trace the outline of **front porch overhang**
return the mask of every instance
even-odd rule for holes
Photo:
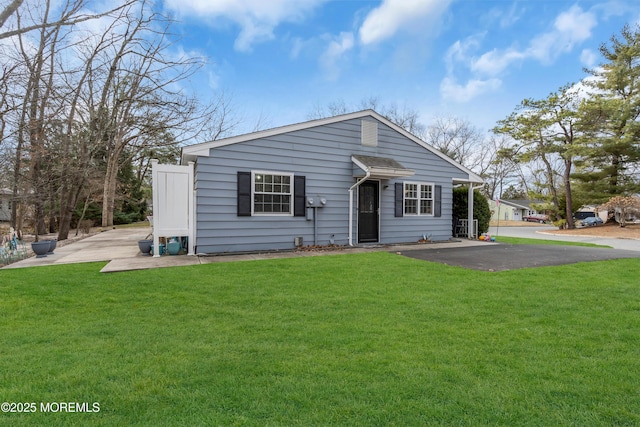
[[[412,176],[415,174],[415,170],[406,168],[401,164],[392,158],[378,157],[362,155],[352,155],[351,159],[354,165],[354,171],[353,176],[359,178],[366,177],[370,179],[387,179]]]

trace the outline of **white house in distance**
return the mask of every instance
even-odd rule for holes
[[[154,174],[154,238],[190,232],[193,253],[208,254],[250,251],[289,250],[302,245],[340,245],[385,244],[415,242],[428,235],[432,240],[449,240],[452,236],[453,187],[463,185],[471,192],[483,182],[482,178],[374,111],[366,110],[358,112],[286,126],[184,147],[179,168],[193,175],[179,178],[180,183],[169,182],[172,173]],[[171,217],[182,218],[180,228],[162,220],[169,218],[161,206],[165,206]],[[176,208],[162,200],[166,196],[184,206]],[[469,197],[469,211],[473,213],[473,197]],[[166,167],[155,162],[154,169]],[[172,198],[175,192],[181,193],[177,200]]]
[[[489,206],[492,213],[491,220],[495,221],[500,220],[523,221],[525,217],[542,213],[535,210],[532,205],[543,203],[540,201],[535,201],[523,199],[517,199],[505,200],[499,199],[501,200],[489,200]]]

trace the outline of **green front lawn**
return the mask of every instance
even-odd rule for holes
[[[496,425],[583,426],[640,425],[640,313],[639,260],[631,259],[492,273],[467,270],[380,252],[374,253],[215,264],[108,274],[97,272],[103,264],[84,264],[0,271],[0,402],[98,402],[99,413],[0,413],[0,425],[104,425],[112,426],[216,425],[280,426],[347,425],[370,426]]]

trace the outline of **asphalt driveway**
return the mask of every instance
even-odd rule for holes
[[[495,244],[491,243],[486,245],[452,248],[446,248],[434,250],[407,250],[400,252],[405,256],[417,259],[442,263],[448,265],[486,271],[500,271],[534,267],[563,265],[584,262],[608,260],[623,258],[637,258],[640,270],[640,252],[614,249],[571,246],[529,245]]]

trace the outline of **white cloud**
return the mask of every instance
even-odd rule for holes
[[[340,73],[340,65],[343,60],[346,53],[353,49],[355,42],[353,33],[347,32],[343,32],[338,36],[331,39],[327,48],[320,58],[320,62],[326,73],[326,77],[331,80],[337,79]]]
[[[292,41],[293,45],[291,50],[290,57],[294,59],[298,57],[302,51],[304,47],[305,43],[301,38],[294,38]]]
[[[460,103],[466,102],[484,93],[491,92],[497,90],[502,84],[501,80],[494,78],[486,80],[475,79],[471,79],[464,85],[459,84],[453,77],[449,76],[443,79],[440,86],[441,95],[445,100],[449,100]]]
[[[494,76],[499,74],[514,62],[524,59],[526,55],[514,49],[508,49],[504,51],[499,51],[495,49],[482,55],[479,58],[472,60],[471,69],[473,71],[482,73],[482,74]]]
[[[301,21],[305,15],[318,5],[328,0],[182,0],[166,0],[165,4],[167,8],[179,14],[209,20],[225,18],[240,26],[240,32],[233,47],[240,51],[249,51],[253,44],[272,39],[274,29],[283,22],[294,22]]]
[[[588,68],[592,68],[597,63],[599,56],[597,53],[592,50],[588,49],[583,49],[580,56],[580,60],[583,65]]]
[[[591,37],[591,31],[597,24],[595,15],[590,12],[584,12],[579,6],[573,6],[566,11],[561,13],[555,20],[553,29],[539,35],[532,39],[527,48],[523,50],[513,48],[501,49],[495,49],[484,54],[472,61],[472,70],[489,75],[498,75],[514,63],[527,59],[534,59],[544,63],[550,63],[563,53],[570,52],[577,45]]]
[[[422,29],[429,26],[429,22],[434,21],[446,10],[452,0],[383,0],[381,5],[370,12],[365,19],[359,31],[359,38],[364,45],[380,42],[393,36],[400,30],[413,29],[418,26]]]
[[[483,33],[470,36],[463,41],[459,40],[449,47],[445,56],[445,61],[449,72],[453,71],[457,62],[461,62],[468,66],[470,64],[471,52],[477,50],[480,46],[482,38],[486,35]]]
[[[501,17],[500,22],[500,28],[507,28],[512,27],[520,20],[524,13],[524,9],[521,10],[518,2],[514,2],[508,12]]]
[[[585,12],[578,6],[574,5],[568,10],[558,15],[554,23],[554,27],[552,31],[542,34],[531,41],[529,48],[524,52],[527,56],[547,63],[552,61],[561,54],[569,52],[577,45],[591,37],[591,31],[597,24],[596,16],[591,12]]]

